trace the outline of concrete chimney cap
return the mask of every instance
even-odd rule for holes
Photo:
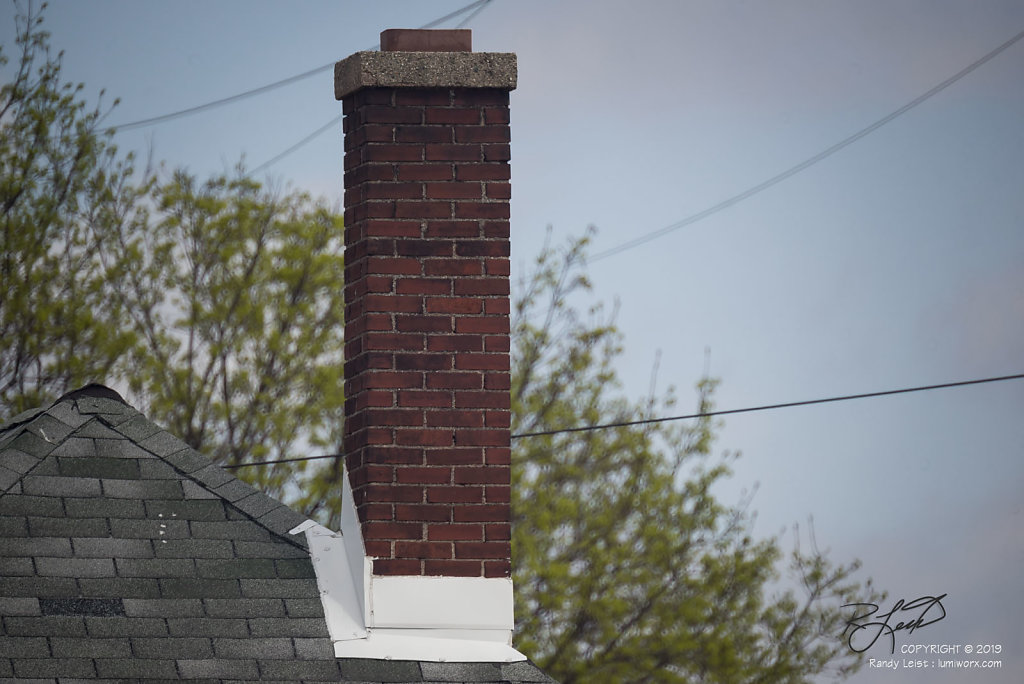
[[[398,88],[461,88],[514,90],[517,82],[517,62],[515,53],[477,53],[462,51],[445,52],[429,51],[363,51],[354,54],[335,64],[335,97],[339,100],[361,89],[373,87]]]

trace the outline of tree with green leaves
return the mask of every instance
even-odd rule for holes
[[[575,428],[640,421],[669,414],[675,400],[671,393],[634,403],[621,396],[614,365],[621,348],[621,335],[597,307],[584,316],[568,303],[589,287],[584,273],[586,238],[560,253],[546,248],[537,259],[535,272],[520,289],[513,325],[513,434],[533,434],[515,440],[513,479],[513,560],[516,585],[516,644],[562,684],[599,681],[607,683],[680,682],[794,684],[828,672],[844,678],[859,668],[860,658],[841,642],[844,623],[841,605],[856,601],[878,602],[869,580],[864,587],[851,579],[859,564],[833,566],[814,545],[806,554],[798,547],[789,554],[787,578],[779,577],[783,553],[778,539],[753,540],[747,500],[729,507],[712,496],[713,485],[729,475],[729,455],[717,460],[711,456],[715,425],[707,416],[688,425],[670,422],[566,432]],[[697,384],[698,413],[710,412],[715,382],[707,377]],[[781,580],[796,584],[794,590],[772,592]]]
[[[139,192],[131,185],[131,158],[120,156],[101,124],[107,110],[87,105],[82,95],[83,86],[61,82],[61,55],[52,55],[39,12],[18,9],[17,65],[10,65],[7,55],[0,48],[0,65],[5,77],[0,93],[0,340],[0,419],[35,406],[89,378],[109,376],[132,342],[132,335],[118,324],[123,312],[105,293],[110,274],[100,257],[112,224],[130,219]]]
[[[20,53],[16,70],[0,89],[0,223],[0,421],[91,381],[124,386],[149,416],[219,462],[231,465],[336,450],[341,441],[343,308],[338,285],[343,279],[341,215],[301,192],[273,192],[240,172],[202,182],[180,170],[161,180],[158,171],[136,172],[131,155],[120,155],[102,121],[107,111],[87,106],[82,87],[61,81],[61,56],[51,54],[40,11],[19,6],[17,40]],[[253,484],[324,520],[337,516],[339,503],[334,493],[341,463],[326,461],[238,471]]]

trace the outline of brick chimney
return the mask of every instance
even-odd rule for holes
[[[335,96],[343,101],[345,144],[345,325],[346,467],[367,557],[372,558],[372,576],[506,577],[510,575],[509,152],[509,93],[516,85],[515,54],[471,52],[470,30],[391,30],[381,33],[381,52],[358,52],[335,66]]]

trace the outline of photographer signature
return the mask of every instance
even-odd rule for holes
[[[855,652],[863,652],[875,644],[883,634],[889,637],[891,652],[895,654],[895,633],[904,630],[909,634],[920,628],[939,622],[947,616],[942,601],[948,594],[944,594],[937,596],[923,596],[908,602],[900,598],[889,612],[879,614],[879,605],[870,603],[854,603],[846,604],[842,607],[856,607],[859,611],[847,622],[842,636],[848,635],[848,646]],[[894,626],[889,623],[894,621],[897,613],[910,615],[900,615],[911,619],[897,621]],[[853,645],[856,636],[858,643],[868,640],[866,644],[857,646]],[[940,615],[932,611],[942,611]]]

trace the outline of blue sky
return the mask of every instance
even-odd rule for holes
[[[663,237],[590,264],[595,299],[617,304],[626,347],[620,368],[629,395],[643,395],[660,350],[659,386],[678,386],[684,412],[710,347],[712,373],[722,379],[717,405],[734,408],[1024,372],[1024,45],[1024,40],[939,94],[818,164],[736,205]],[[512,95],[514,272],[526,267],[552,225],[556,242],[596,225],[596,254],[720,203],[811,157],[896,110],[1024,30],[1024,4],[1018,0],[706,1],[652,2],[495,0],[471,22],[475,50],[517,52],[520,86]],[[948,592],[946,620],[906,638],[906,643],[999,643],[1005,668],[969,677],[987,683],[1018,681],[1024,669],[1024,640],[1014,622],[1024,607],[1024,419],[1024,380],[997,384],[728,417],[717,446],[744,452],[721,496],[728,502],[756,485],[757,532],[771,534],[813,515],[818,542],[838,561],[861,558],[867,574],[894,599]],[[124,123],[196,105],[325,65],[376,43],[381,29],[420,26],[469,2],[335,2],[54,0],[45,23],[65,55],[65,75],[123,100],[108,121]],[[329,69],[313,78],[209,112],[119,134],[118,145],[203,175],[231,169],[243,154],[251,168],[271,158],[339,114]],[[341,126],[267,169],[274,180],[341,202]],[[853,682],[960,682],[963,672],[863,672]],[[7,5],[0,31],[8,46],[13,10]]]

